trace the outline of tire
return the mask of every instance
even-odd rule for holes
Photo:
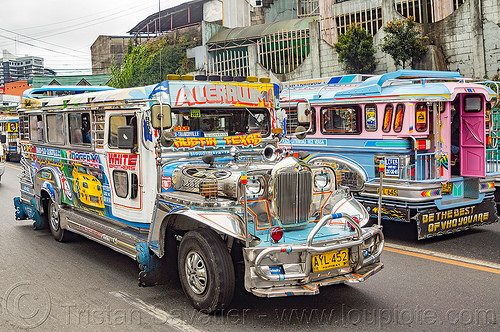
[[[69,231],[62,229],[60,223],[60,218],[58,208],[56,204],[51,200],[50,200],[48,204],[47,213],[47,217],[50,230],[55,240],[60,242],[64,242],[69,239],[70,235]]]
[[[235,284],[235,276],[233,264],[227,248],[218,234],[211,230],[202,228],[185,234],[180,244],[178,256],[178,264],[179,278],[184,292],[192,303],[193,307],[205,313],[212,313],[217,310],[228,307],[233,297]]]

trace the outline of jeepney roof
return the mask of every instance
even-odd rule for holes
[[[363,81],[354,81],[343,83],[330,83],[302,85],[294,84],[288,85],[280,94],[280,103],[297,102],[302,100],[315,101],[338,101],[383,100],[417,98],[415,99],[430,99],[453,100],[457,93],[465,92],[472,93],[482,93],[489,101],[495,92],[485,85],[468,82],[457,72],[422,71],[408,70],[400,70],[396,72],[370,77]]]
[[[279,88],[277,84],[269,83],[227,82],[197,81],[189,81],[173,80],[171,81],[164,81],[155,85],[140,87],[118,89],[110,88],[92,92],[74,94],[58,97],[35,98],[23,97],[22,105],[26,108],[31,109],[38,109],[46,107],[55,108],[53,107],[84,106],[110,104],[114,104],[123,101],[136,102],[157,100],[172,104],[179,102],[180,95],[183,99],[188,97],[180,92],[197,86],[204,86],[216,84],[222,85],[260,88],[267,91],[272,90],[274,103],[274,96],[278,96]],[[210,103],[203,103],[206,105],[201,105],[197,104],[196,107],[213,107],[214,105]],[[262,102],[258,99],[260,103],[252,106],[240,103],[246,107],[262,106]],[[59,91],[69,91],[70,87],[61,86]],[[227,105],[216,105],[219,106],[232,106],[228,103]],[[254,95],[255,98],[260,98],[261,96]],[[233,91],[235,95],[237,91]],[[191,104],[186,101],[189,106]]]

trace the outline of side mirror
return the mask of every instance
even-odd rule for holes
[[[119,126],[118,129],[118,148],[123,149],[133,149],[134,147],[134,127],[132,126]]]
[[[299,102],[297,105],[297,112],[298,122],[301,123],[307,123],[309,124],[311,120],[311,116],[312,112],[311,112],[309,103],[307,102]]]
[[[6,134],[1,134],[0,137],[0,143],[6,143],[7,139],[7,138]]]
[[[301,126],[297,126],[295,130],[295,134],[294,135],[299,139],[304,139],[306,137],[307,133],[307,129],[305,127]]]
[[[152,115],[152,127],[156,129],[161,129],[169,128],[172,126],[171,111],[171,107],[168,105],[160,105],[156,104],[158,105],[153,105],[151,109]],[[163,121],[163,128],[162,127],[162,119]]]

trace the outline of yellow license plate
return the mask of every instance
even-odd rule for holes
[[[314,255],[312,257],[312,268],[313,272],[317,272],[331,269],[343,267],[348,265],[349,261],[348,249],[343,249],[343,250],[328,252],[320,254]]]
[[[397,189],[383,188],[382,193],[383,195],[390,196],[398,196],[398,191]],[[380,188],[377,188],[377,194],[381,193],[380,192]]]
[[[452,193],[453,185],[453,183],[444,183],[446,184],[442,184],[441,193],[441,195],[447,195]]]

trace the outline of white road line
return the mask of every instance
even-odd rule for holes
[[[131,305],[136,307],[144,311],[152,316],[156,318],[164,324],[168,325],[173,328],[179,331],[194,332],[201,332],[201,331],[183,321],[164,311],[139,299],[135,298],[124,292],[119,291],[117,292],[110,292],[110,294],[114,296],[122,299]]]
[[[425,254],[431,256],[443,258],[457,261],[470,264],[473,264],[500,270],[500,264],[492,262],[484,261],[465,257],[456,255],[449,254],[423,249],[395,244],[385,242],[385,247],[396,249],[403,250],[416,253]]]

